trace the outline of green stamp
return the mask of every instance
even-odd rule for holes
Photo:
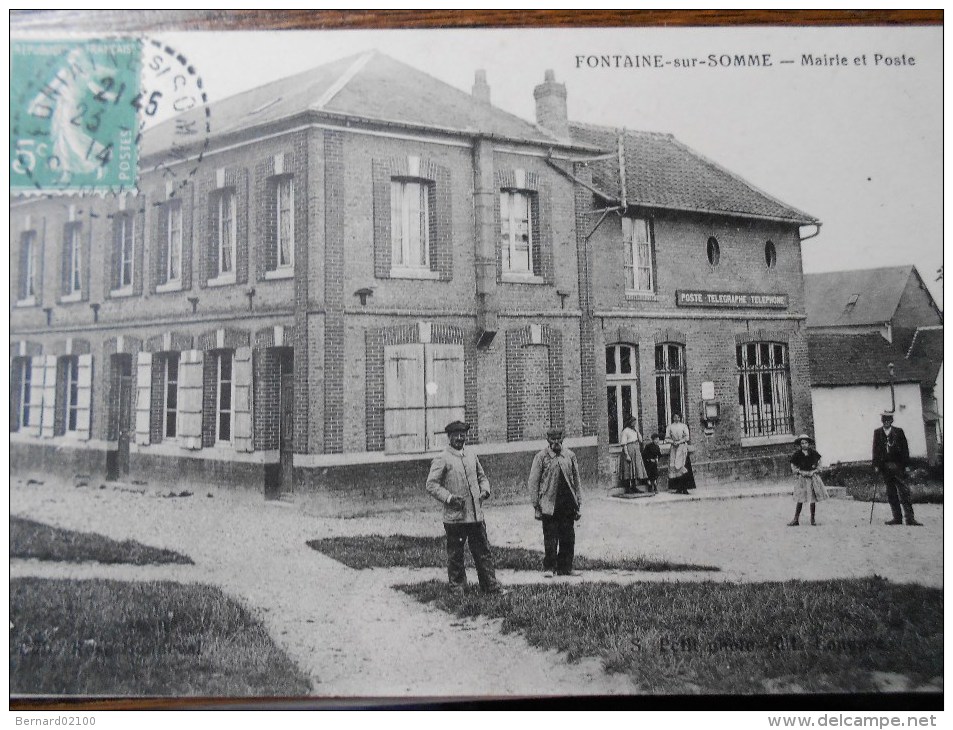
[[[133,38],[15,41],[11,43],[11,126],[10,149],[11,171],[10,184],[12,192],[119,192],[136,188],[139,157],[139,111],[147,104],[140,92],[142,61],[141,41]]]

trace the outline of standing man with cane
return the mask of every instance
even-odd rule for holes
[[[873,438],[872,453],[872,463],[874,470],[880,474],[886,487],[887,499],[890,505],[893,517],[884,524],[891,525],[901,525],[904,520],[908,526],[922,526],[914,517],[910,490],[905,479],[905,474],[909,460],[909,448],[903,429],[893,426],[893,411],[884,411],[881,415],[882,427],[875,430]]]

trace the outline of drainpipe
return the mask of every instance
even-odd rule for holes
[[[495,181],[492,141],[485,138],[478,138],[474,140],[473,154],[474,186],[475,256],[476,278],[478,347],[485,348],[491,344],[498,330],[499,298],[497,288],[497,263],[496,258],[497,228],[495,217],[495,209],[498,192]]]

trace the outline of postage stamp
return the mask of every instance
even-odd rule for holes
[[[134,187],[137,178],[139,110],[156,100],[143,99],[140,90],[142,54],[140,41],[134,37],[90,40],[16,41],[11,45],[11,188],[12,192],[33,191],[80,191],[99,192],[120,191]]]

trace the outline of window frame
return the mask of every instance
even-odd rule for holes
[[[64,417],[63,426],[65,435],[78,434],[78,416],[79,406],[78,402],[79,388],[79,357],[75,355],[64,357],[65,366],[64,409]]]
[[[736,346],[737,389],[738,397],[736,402],[743,445],[747,442],[752,445],[767,439],[789,440],[794,433],[794,415],[790,373],[790,349],[787,343],[771,340],[745,342]],[[765,377],[770,385],[770,398],[765,399]],[[755,377],[756,403],[752,399],[752,377]],[[749,362],[749,350],[754,347],[755,363]],[[767,347],[768,363],[763,362],[763,347]],[[777,363],[777,351],[781,352],[781,364]],[[770,415],[764,415],[770,409]]]
[[[166,246],[164,266],[164,280],[161,285],[168,287],[182,286],[183,240],[184,235],[183,226],[183,212],[181,200],[171,200],[166,203],[163,213],[166,217]],[[177,260],[177,274],[172,276],[173,260]],[[172,224],[178,223],[177,227]]]
[[[30,401],[32,385],[32,358],[28,356],[16,356],[14,360],[14,366],[17,370],[18,381],[17,394],[19,401],[17,405],[17,433],[30,426]]]
[[[657,425],[659,432],[663,432],[671,422],[672,414],[678,412],[685,421],[687,404],[686,395],[687,364],[686,359],[686,347],[683,343],[666,341],[662,343],[657,343],[655,347],[655,366]],[[673,380],[679,382],[679,401],[677,410],[672,402],[671,391],[671,384]],[[677,351],[679,364],[673,367],[671,363],[671,347]]]
[[[431,252],[431,226],[433,213],[430,203],[434,182],[423,178],[400,176],[390,177],[390,205],[391,271],[392,275],[408,274],[412,276],[430,272]],[[410,235],[410,200],[412,196],[407,196],[407,189],[409,185],[417,186],[420,204],[417,217],[420,222],[420,227],[416,250],[413,250]],[[399,224],[400,229],[398,237],[395,223]],[[416,258],[417,263],[407,263]]]
[[[634,416],[641,426],[639,402],[639,369],[638,346],[630,343],[618,342],[606,344],[605,375],[607,415],[607,426],[608,442],[611,447],[619,445],[622,431],[628,417]],[[623,350],[629,350],[629,372],[623,372]],[[629,388],[629,411],[625,412],[624,388]],[[612,360],[614,372],[609,372],[609,355],[612,351]],[[615,409],[610,408],[610,393],[614,394],[613,398]],[[615,440],[613,440],[613,421],[615,421]]]
[[[162,427],[162,439],[176,439],[178,434],[178,406],[179,396],[178,389],[180,358],[180,354],[170,352],[163,358]],[[169,396],[174,386],[174,407],[170,408],[169,403]],[[173,414],[173,433],[169,433],[169,414]],[[171,364],[175,362],[175,378],[171,378]]]
[[[20,272],[20,290],[17,302],[21,306],[35,304],[37,294],[37,283],[36,279],[37,269],[36,258],[38,235],[36,230],[31,229],[21,232],[20,241],[21,260],[26,262],[26,274]]]
[[[82,225],[78,222],[69,222],[65,228],[66,244],[68,248],[69,256],[68,286],[63,299],[73,298],[77,299],[82,296]]]
[[[109,292],[114,296],[124,296],[132,293],[135,280],[135,216],[127,212],[121,212],[114,217],[114,226],[118,226],[118,231],[114,231],[115,244],[113,265],[116,273],[116,286]],[[128,267],[128,281],[124,281],[126,268]],[[128,240],[128,250],[126,245]]]
[[[510,277],[537,278],[536,272],[538,264],[533,255],[534,243],[534,232],[533,201],[538,192],[521,188],[502,188],[500,192],[499,202],[500,220],[501,270],[504,275]],[[524,246],[517,242],[518,229],[517,220],[522,221],[522,216],[518,219],[514,217],[514,201],[518,195],[525,203],[526,240],[525,244],[527,268],[513,269],[513,254]]]
[[[654,219],[646,217],[634,217],[624,216],[621,223],[622,227],[624,254],[623,270],[625,282],[625,291],[627,295],[644,296],[656,295],[655,246]],[[636,241],[636,232],[640,222],[645,232],[646,240],[644,244]],[[639,286],[639,273],[645,271],[648,278],[648,287]],[[647,261],[643,261],[639,248],[643,244],[647,253]]]
[[[215,410],[215,446],[233,445],[234,441],[234,397],[235,393],[234,360],[234,350],[218,350],[215,356],[216,360],[215,381],[216,387]],[[222,372],[224,363],[227,358],[229,365],[228,394],[228,409],[222,409],[223,381]],[[227,414],[228,422],[228,438],[224,439],[221,436],[222,417]]]
[[[275,258],[276,266],[275,271],[286,272],[294,269],[295,253],[294,196],[294,176],[286,175],[277,178],[274,188],[275,202]],[[283,197],[287,199],[286,215],[288,223],[288,261],[282,261],[282,238],[283,208],[282,203]],[[287,194],[283,196],[283,191],[287,186]]]
[[[219,188],[216,201],[215,214],[217,218],[217,240],[215,241],[217,265],[217,277],[209,282],[232,283],[236,280],[237,252],[237,196],[235,190],[230,187]],[[229,257],[229,269],[225,269],[224,265],[226,249]]]

